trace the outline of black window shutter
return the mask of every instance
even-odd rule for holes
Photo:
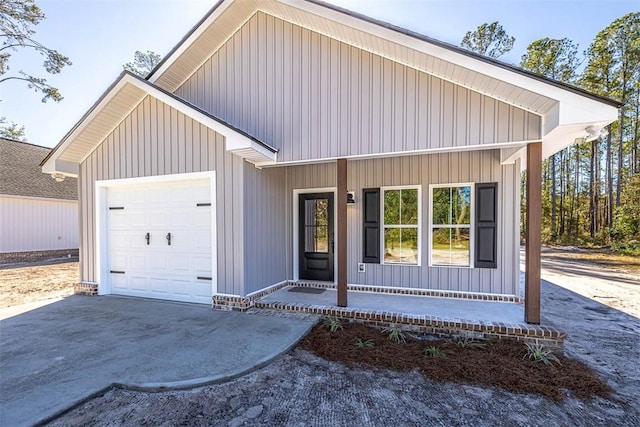
[[[370,189],[363,189],[363,240],[363,263],[380,263],[380,188],[372,188]]]
[[[497,268],[497,183],[480,183],[475,185],[476,193],[476,201],[475,248],[475,268]]]

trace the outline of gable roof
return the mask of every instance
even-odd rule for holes
[[[127,71],[123,71],[113,84],[109,87],[92,107],[65,136],[61,141],[41,163],[43,173],[60,173],[71,176],[78,176],[78,166],[147,96],[151,96],[168,105],[225,137],[226,150],[238,155],[255,164],[268,164],[276,161],[277,150],[249,135],[243,131],[208,113],[165,90],[154,85],[138,76]]]
[[[0,194],[6,195],[71,200],[77,200],[77,180],[73,178],[66,179],[62,182],[58,182],[42,172],[39,166],[42,159],[48,155],[52,149],[14,140],[0,138]]]
[[[577,138],[586,138],[590,136],[589,128],[598,130],[617,119],[619,103],[573,86],[548,79],[519,68],[372,18],[317,0],[222,0],[199,22],[147,77],[149,81],[172,92],[183,83],[252,16],[260,11],[340,41],[424,72],[539,115],[543,118],[543,155],[548,156],[571,144]]]

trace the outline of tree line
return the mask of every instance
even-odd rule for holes
[[[544,161],[542,181],[543,242],[551,244],[609,245],[615,250],[640,256],[640,156],[638,150],[640,143],[640,12],[634,12],[617,19],[598,33],[584,54],[580,55],[578,45],[567,38],[560,39],[542,38],[529,44],[519,64],[522,68],[549,78],[576,86],[620,102],[619,118],[592,140],[569,146]],[[481,24],[476,30],[467,32],[460,45],[477,53],[496,58],[512,50],[515,39],[507,34],[498,22]],[[520,228],[524,232],[524,209]]]

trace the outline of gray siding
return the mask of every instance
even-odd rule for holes
[[[245,294],[253,292],[287,279],[291,270],[291,257],[287,255],[287,249],[292,247],[289,242],[291,234],[290,227],[292,215],[292,205],[288,202],[291,196],[287,197],[286,172],[284,168],[261,170],[247,164],[245,176],[245,274]]]
[[[80,247],[82,281],[97,282],[95,267],[95,181],[100,180],[151,176],[204,171],[216,171],[216,190],[218,263],[217,268],[219,293],[241,294],[244,278],[243,195],[244,161],[225,151],[224,137],[199,124],[176,110],[148,96],[133,111],[80,165],[79,181],[81,238]]]
[[[348,190],[356,192],[357,204],[348,207],[348,283],[357,284],[513,295],[518,293],[519,270],[518,221],[519,204],[512,201],[519,200],[519,165],[499,165],[499,150],[412,156],[352,161],[348,161]],[[458,182],[498,182],[499,194],[498,269],[428,268],[429,184]],[[246,268],[247,284],[254,290],[293,277],[293,237],[292,223],[294,189],[332,187],[336,185],[335,163],[328,163],[249,172],[257,177],[261,176],[262,186],[246,185],[247,224],[251,224],[257,215],[260,222],[250,227],[248,247],[252,247]],[[365,273],[357,273],[357,264],[362,260],[362,211],[361,196],[363,188],[396,185],[422,185],[422,252],[421,267],[367,264]],[[281,186],[284,180],[286,187],[285,191],[264,186]],[[279,248],[275,253],[267,254],[266,249]]]
[[[411,68],[281,20],[259,11],[248,21],[176,91],[177,95],[279,149],[278,161],[289,161],[417,150],[436,149],[540,139],[541,120],[539,116]]]

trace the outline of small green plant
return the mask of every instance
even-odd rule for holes
[[[482,349],[486,347],[486,344],[472,339],[473,338],[465,337],[457,337],[453,340],[455,341],[457,346],[463,348],[465,348]]]
[[[374,347],[375,343],[371,340],[367,340],[363,341],[362,339],[358,339],[355,344],[356,347],[359,348],[370,348]]]
[[[560,361],[552,352],[552,350],[545,348],[542,344],[538,344],[526,343],[526,353],[523,357],[523,359],[528,358],[537,362],[542,362],[547,365],[551,365],[554,361],[560,365],[562,365]]]
[[[389,340],[395,343],[406,343],[406,336],[404,332],[396,325],[392,325],[387,328],[384,328],[383,331],[384,332],[389,334],[388,337]]]
[[[343,330],[343,327],[339,319],[335,317],[325,317],[323,323],[330,331],[331,332],[335,332],[339,330]]]
[[[440,357],[444,358],[447,356],[446,355],[445,351],[441,348],[437,346],[427,346],[424,350],[424,352],[426,356],[435,358]]]

